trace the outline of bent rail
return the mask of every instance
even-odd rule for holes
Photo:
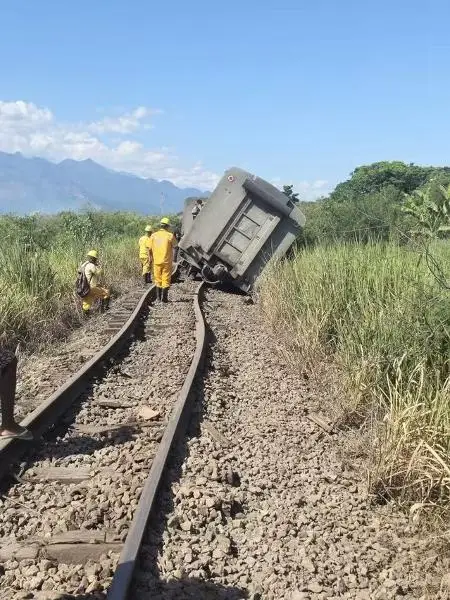
[[[107,600],[126,600],[132,579],[146,527],[156,500],[157,494],[168,459],[170,451],[175,441],[185,430],[189,419],[192,397],[192,390],[195,377],[204,360],[206,338],[204,317],[201,308],[201,299],[203,295],[205,285],[202,281],[195,294],[194,303],[196,322],[196,347],[189,370],[169,420],[146,482],[120,557],[110,588],[107,595]]]
[[[35,438],[38,438],[57,421],[57,420],[82,393],[99,365],[116,355],[134,330],[136,323],[148,301],[154,300],[156,296],[156,288],[153,284],[149,289],[145,291],[131,315],[121,328],[100,351],[99,351],[46,400],[41,404],[21,422],[21,425],[31,430]],[[30,442],[16,439],[0,440],[0,480],[6,474],[10,466],[24,454],[30,447]],[[176,273],[179,266],[174,266],[173,277]]]

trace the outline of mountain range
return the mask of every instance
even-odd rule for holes
[[[209,195],[194,188],[179,188],[169,181],[140,178],[134,175],[108,169],[89,159],[81,161],[66,159],[59,163],[54,163],[42,158],[28,158],[19,153],[12,154],[0,152],[0,213],[28,214],[35,212],[49,214],[67,210],[78,210],[88,205],[99,210],[114,211],[131,211],[146,214],[159,214],[162,194],[164,198],[164,212],[171,213],[181,211],[185,197],[204,197]]]

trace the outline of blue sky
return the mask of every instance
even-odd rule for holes
[[[380,0],[371,3],[353,0],[268,0],[219,3],[200,1],[98,0],[70,2],[43,0],[0,0],[0,150],[45,156],[52,159],[90,157],[110,167],[172,180],[179,185],[211,187],[226,168],[236,164],[276,183],[293,183],[307,199],[326,192],[362,163],[396,159],[423,164],[449,164],[450,48],[448,41],[450,2],[442,0]]]

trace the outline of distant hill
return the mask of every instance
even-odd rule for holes
[[[161,194],[164,193],[164,212],[181,212],[184,199],[189,196],[203,197],[209,195],[194,188],[179,188],[170,182],[145,179],[129,174],[110,170],[91,160],[77,161],[68,159],[56,164],[41,158],[27,158],[19,153],[11,154],[0,152],[0,213],[10,213],[23,214],[38,212],[49,214],[67,210],[78,210],[88,204],[99,209],[111,211],[121,210],[132,211],[146,214],[159,213]]]

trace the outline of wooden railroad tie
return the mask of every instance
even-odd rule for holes
[[[89,466],[53,466],[45,467],[36,467],[31,469],[31,473],[25,472],[21,480],[28,482],[34,482],[49,481],[60,482],[66,484],[76,484],[85,482],[99,475],[116,479],[122,476],[112,467],[104,467],[99,469]],[[6,497],[8,502],[15,504],[14,499],[10,499]]]
[[[61,563],[72,564],[83,564],[90,560],[98,560],[101,555],[111,551],[119,553],[123,544],[117,534],[109,530],[101,531],[75,530],[57,534],[48,538],[40,538],[34,537],[18,542],[7,542],[0,545],[0,562],[13,559],[20,560],[33,560],[46,558],[55,560]]]
[[[334,424],[328,422],[322,417],[316,413],[310,412],[306,414],[307,418],[319,426],[325,431],[330,434],[332,433],[334,428]]]

